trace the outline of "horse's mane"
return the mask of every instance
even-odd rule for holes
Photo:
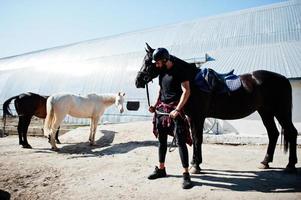
[[[87,97],[90,98],[96,98],[100,99],[105,102],[112,102],[114,103],[116,98],[116,94],[108,93],[110,94],[99,94],[91,93],[93,94],[88,94]]]

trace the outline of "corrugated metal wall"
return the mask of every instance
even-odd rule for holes
[[[289,1],[261,7],[243,10],[216,16],[198,19],[191,21],[127,33],[78,43],[29,53],[22,55],[0,59],[0,105],[7,98],[20,93],[29,91],[47,95],[59,92],[69,92],[84,95],[90,93],[112,93],[121,90],[126,92],[129,100],[140,100],[143,108],[136,112],[127,111],[121,118],[114,107],[109,110],[104,120],[117,121],[128,121],[140,119],[149,119],[144,90],[135,88],[134,83],[135,76],[141,65],[142,59],[145,54],[144,47],[147,41],[152,47],[167,47],[172,54],[184,59],[202,58],[207,52],[212,59],[202,66],[214,68],[222,73],[234,68],[237,73],[249,72],[258,69],[265,69],[280,73],[290,78],[301,78],[301,1]],[[152,101],[156,99],[158,86],[155,84],[150,88]]]

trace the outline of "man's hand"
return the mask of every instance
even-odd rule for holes
[[[154,106],[150,106],[149,109],[149,110],[150,113],[154,113],[155,111],[155,107]]]
[[[178,110],[174,110],[170,112],[169,116],[174,119],[180,114]]]

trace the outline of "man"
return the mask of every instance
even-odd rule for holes
[[[168,51],[164,48],[158,48],[153,53],[153,61],[160,72],[159,77],[160,93],[156,105],[149,108],[149,112],[153,113],[157,110],[161,112],[168,112],[170,116],[159,115],[161,114],[155,114],[154,121],[154,132],[157,137],[158,135],[159,143],[159,167],[155,167],[155,171],[147,178],[152,179],[162,178],[161,177],[166,177],[165,160],[167,149],[167,134],[176,136],[180,156],[184,172],[183,173],[183,183],[182,185],[183,189],[188,189],[192,187],[192,183],[190,177],[188,169],[189,164],[188,159],[188,152],[186,144],[189,140],[188,137],[189,131],[183,110],[184,106],[188,100],[191,92],[190,89],[190,81],[194,79],[198,69],[186,62],[174,56],[170,55]]]

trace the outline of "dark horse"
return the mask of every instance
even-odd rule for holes
[[[30,93],[23,93],[19,95],[10,98],[5,101],[3,105],[3,111],[4,129],[5,127],[6,116],[13,116],[10,110],[9,105],[12,100],[15,99],[14,103],[16,111],[19,117],[18,126],[19,144],[23,146],[23,148],[32,148],[30,144],[28,143],[27,138],[27,133],[30,122],[32,117],[35,116],[39,118],[45,119],[46,117],[46,103],[48,96],[43,96],[33,93],[28,92]],[[58,139],[58,130],[56,134],[56,139],[59,144],[60,142]]]
[[[266,155],[261,163],[260,168],[269,168],[269,162],[273,161],[274,152],[279,134],[274,120],[274,116],[278,120],[282,128],[281,132],[284,136],[284,148],[285,152],[289,149],[289,161],[286,167],[286,171],[296,171],[295,165],[297,162],[296,144],[297,138],[297,131],[292,122],[292,90],[289,80],[285,77],[276,73],[262,70],[258,70],[248,74],[239,75],[243,86],[236,91],[230,93],[217,93],[203,92],[191,82],[191,95],[185,106],[185,111],[191,121],[191,126],[193,142],[193,157],[192,162],[194,169],[199,170],[199,166],[202,162],[202,151],[201,147],[203,140],[203,126],[205,118],[208,117],[223,119],[239,119],[247,116],[256,111],[258,112],[261,117],[268,134],[269,142]],[[154,50],[147,43],[146,54],[143,61],[143,64],[136,78],[136,88],[144,88],[146,84],[159,75],[159,73],[152,61],[152,54]]]

